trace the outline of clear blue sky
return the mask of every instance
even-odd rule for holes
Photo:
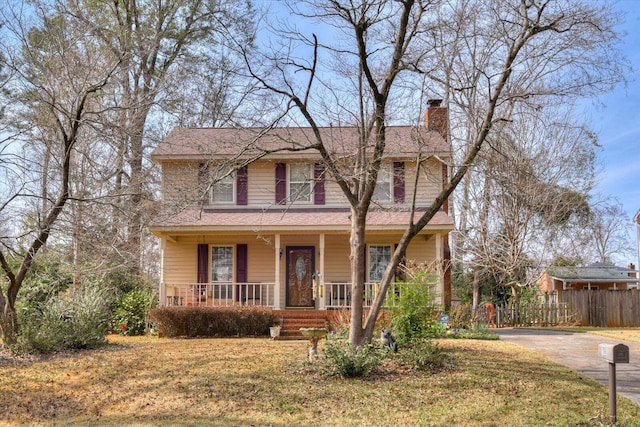
[[[615,7],[622,11],[623,22],[619,28],[624,33],[622,47],[633,68],[631,75],[627,76],[628,83],[617,87],[614,91],[599,98],[605,105],[601,107],[591,106],[586,110],[592,120],[592,128],[599,136],[599,140],[602,147],[599,158],[603,166],[603,170],[598,180],[597,193],[603,197],[611,196],[617,198],[622,204],[627,214],[630,226],[629,228],[633,243],[636,244],[636,230],[632,223],[632,218],[640,209],[640,0],[620,0]],[[637,254],[633,259],[625,260],[619,259],[620,266],[630,262],[638,263]]]

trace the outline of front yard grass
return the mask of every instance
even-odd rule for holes
[[[501,341],[438,340],[451,359],[447,368],[437,373],[406,371],[385,362],[380,372],[367,379],[324,378],[308,365],[306,341],[275,341],[263,338],[213,339],[168,339],[111,336],[105,349],[29,359],[14,359],[5,354],[0,359],[0,425],[136,425],[143,426],[206,425],[287,426],[291,425],[370,426],[585,426],[606,425],[608,410],[608,390],[594,381],[520,347]],[[640,407],[623,397],[618,397],[618,422],[626,426],[640,426]]]

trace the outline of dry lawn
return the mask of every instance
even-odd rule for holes
[[[135,338],[112,336],[108,348],[30,360],[0,359],[0,425],[80,425],[103,426],[129,425],[152,426],[160,425],[267,426],[309,425],[332,426],[577,426],[598,425],[608,415],[608,397],[606,388],[587,378],[520,347],[501,341],[446,340],[439,342],[450,356],[450,367],[438,373],[402,371],[390,363],[385,363],[383,372],[369,379],[323,378],[306,361],[306,342],[263,339],[162,339],[149,337]],[[618,419],[621,426],[640,426],[640,407],[621,396],[618,401]]]
[[[589,333],[593,334],[607,337],[611,338],[636,342],[640,342],[640,328],[629,328],[607,329],[597,328],[599,329],[589,329]]]

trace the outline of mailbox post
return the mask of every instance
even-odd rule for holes
[[[609,374],[608,378],[609,382],[609,397],[610,417],[610,421],[615,424],[617,417],[616,390],[616,363],[629,363],[629,347],[623,344],[599,344],[599,356],[608,362],[609,362]]]

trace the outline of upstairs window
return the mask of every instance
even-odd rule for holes
[[[213,204],[222,203],[234,203],[235,187],[236,178],[234,171],[220,171],[220,177],[214,177],[214,182],[212,188],[212,195],[211,199]]]
[[[241,166],[236,169],[230,165],[223,165],[211,166],[205,163],[200,163],[198,173],[199,187],[203,193],[203,202],[206,204],[227,204],[248,205],[248,170],[247,166]]]
[[[324,166],[320,163],[275,163],[275,203],[283,205],[289,203],[307,203],[317,205],[325,205],[325,171]]]
[[[373,194],[373,200],[381,202],[386,202],[391,201],[392,189],[392,176],[390,170],[389,164],[382,164],[377,176],[376,187]]]
[[[312,201],[313,187],[313,173],[312,164],[306,163],[293,163],[289,165],[288,198],[289,202],[298,202],[309,203]]]

